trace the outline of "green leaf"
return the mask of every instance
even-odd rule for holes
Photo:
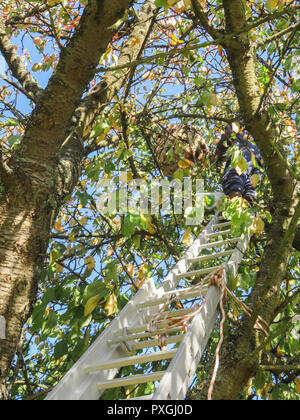
[[[121,231],[124,236],[129,237],[130,237],[135,233],[137,226],[139,226],[141,219],[140,215],[134,214],[129,214],[127,215],[126,215],[123,221]]]
[[[10,135],[7,139],[8,142],[10,146],[11,147],[15,146],[21,142],[22,136],[20,135]]]
[[[181,181],[183,180],[183,176],[184,174],[183,169],[180,168],[178,169],[174,172],[173,177],[175,179],[179,179]]]
[[[211,194],[207,194],[204,196],[205,204],[208,207],[213,207],[215,203],[215,195]]]
[[[92,297],[96,295],[99,295],[100,300],[105,298],[105,297],[109,292],[104,282],[100,280],[96,280],[85,288],[83,295],[83,300],[85,303]]]
[[[164,7],[165,10],[168,10],[169,7],[168,0],[155,0],[155,6],[159,8],[162,7]]]
[[[17,120],[12,118],[10,118],[8,119],[4,122],[5,127],[6,126],[18,126],[19,124]]]
[[[210,106],[211,105],[211,101],[212,93],[207,91],[205,92],[203,92],[199,99],[199,101],[203,104],[207,106]]]
[[[112,261],[107,264],[105,270],[105,278],[106,280],[110,280],[117,281],[118,280],[117,265],[117,261]]]
[[[68,348],[67,341],[65,340],[63,340],[59,342],[55,345],[54,352],[54,356],[56,360],[57,360],[63,356],[64,355],[68,353]]]

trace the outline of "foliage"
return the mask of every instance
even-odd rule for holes
[[[102,111],[84,134],[87,151],[78,185],[61,208],[52,232],[48,256],[40,282],[34,310],[24,329],[23,351],[15,358],[11,371],[12,387],[10,397],[14,399],[43,398],[44,393],[55,385],[151,275],[159,285],[166,273],[211,217],[207,212],[201,225],[186,228],[184,215],[172,212],[154,217],[141,211],[105,214],[96,209],[99,196],[98,180],[111,180],[118,186],[119,171],[127,171],[128,182],[137,177],[147,183],[161,176],[151,149],[152,139],[161,133],[170,122],[197,126],[213,155],[217,136],[221,135],[227,123],[240,113],[225,52],[219,44],[213,43],[205,30],[195,24],[195,16],[189,1],[155,0],[160,9],[140,61],[117,95]],[[281,136],[277,145],[291,171],[298,172],[299,144],[297,137],[299,114],[297,95],[299,84],[297,65],[299,61],[298,39],[292,31],[272,39],[274,34],[288,29],[299,7],[292,1],[282,0],[244,1],[252,39],[255,46],[257,72],[264,107],[277,122]],[[61,52],[76,30],[86,1],[43,1],[22,2],[9,0],[0,4],[0,17],[5,20],[5,28],[22,59],[40,82],[44,86],[58,64]],[[269,182],[265,174],[257,187],[259,202],[253,209],[238,201],[224,203],[224,215],[233,221],[232,234],[237,235],[251,231],[254,235],[246,256],[232,285],[237,297],[244,300],[253,286],[266,243],[266,230],[271,222],[272,198]],[[280,310],[271,327],[271,333],[279,331],[266,349],[277,363],[294,359],[299,351],[299,335],[295,331],[295,320],[300,306],[293,297],[299,290],[299,253],[294,252],[279,297]],[[0,88],[2,156],[7,157],[17,148],[34,105],[8,71],[1,69],[2,84]],[[299,381],[292,371],[260,370],[241,393],[240,398],[299,399]],[[101,59],[98,72],[87,88],[87,92],[108,72],[116,68],[119,54],[134,24],[139,2],[135,3]],[[221,173],[212,161],[191,170],[179,162],[175,177],[182,179],[188,176],[203,178],[205,191],[220,191]],[[216,27],[224,26],[224,13],[221,1],[200,1]],[[215,329],[201,364],[212,364],[218,337]],[[152,385],[143,385],[139,390],[130,390],[136,395],[152,392]],[[245,170],[243,159],[236,153],[234,161],[241,171]],[[237,308],[228,303],[229,309],[237,319],[240,315]],[[234,335],[235,325],[228,320],[229,333]],[[207,373],[199,367],[198,379],[204,379]],[[116,398],[115,391],[110,391],[109,398]],[[37,15],[33,7],[40,8]]]

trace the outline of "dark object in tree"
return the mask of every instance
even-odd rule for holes
[[[165,129],[154,141],[153,146],[153,151],[161,171],[163,175],[173,177],[174,173],[179,169],[178,161],[184,161],[187,166],[205,165],[209,154],[209,149],[205,141],[196,128],[178,124],[170,124]]]

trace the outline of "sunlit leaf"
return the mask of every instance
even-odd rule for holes
[[[117,304],[117,298],[115,294],[113,293],[111,293],[105,304],[104,309],[106,310],[107,314],[107,316],[110,316],[114,314],[117,310],[118,305]]]
[[[264,223],[260,216],[256,216],[253,221],[251,228],[252,232],[254,233],[261,234],[264,230]]]
[[[95,265],[95,261],[94,257],[90,255],[91,256],[89,256],[85,258],[84,257],[84,262],[86,265],[88,270],[91,271],[93,270]]]
[[[295,381],[297,392],[300,398],[300,378],[295,378]]]
[[[84,316],[86,316],[90,314],[96,307],[100,300],[100,296],[98,295],[91,297],[86,303],[84,307]]]
[[[254,188],[256,187],[259,181],[259,175],[257,174],[253,174],[251,177],[251,182]]]
[[[276,8],[279,2],[279,0],[266,0],[266,5],[269,10],[272,11]]]
[[[182,241],[183,244],[188,246],[191,245],[192,241],[191,229],[192,228],[188,227],[183,236]]]

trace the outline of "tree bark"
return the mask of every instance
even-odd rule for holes
[[[91,0],[86,7],[73,37],[62,53],[57,68],[43,93],[30,75],[22,68],[22,63],[15,57],[9,40],[4,33],[0,32],[0,50],[5,53],[9,65],[14,75],[28,92],[37,95],[37,104],[29,120],[19,149],[7,162],[0,162],[1,191],[0,202],[0,313],[6,319],[6,340],[0,340],[0,398],[7,398],[5,381],[19,341],[23,325],[30,314],[36,297],[37,288],[49,241],[49,235],[54,221],[66,192],[65,185],[70,193],[74,187],[80,173],[79,164],[83,154],[82,140],[77,138],[77,147],[68,151],[72,157],[67,163],[57,160],[57,154],[64,140],[73,115],[89,82],[93,77],[100,58],[116,31],[115,24],[130,5],[130,0],[99,1]]]
[[[284,279],[290,258],[292,244],[300,214],[299,196],[297,192],[297,183],[292,177],[282,159],[273,146],[277,142],[275,125],[261,105],[261,95],[255,69],[255,57],[252,46],[249,40],[248,33],[245,29],[247,25],[243,0],[223,0],[226,25],[225,30],[225,35],[221,44],[226,51],[227,57],[232,73],[233,79],[241,114],[248,130],[252,135],[263,157],[266,171],[270,181],[274,198],[274,212],[267,245],[265,249],[257,279],[249,298],[248,304],[253,311],[250,318],[245,315],[241,320],[234,336],[230,333],[225,336],[220,357],[220,364],[212,395],[212,399],[235,400],[243,388],[251,377],[255,375],[259,367],[260,355],[256,350],[264,340],[264,336],[260,333],[255,333],[253,327],[259,314],[270,325],[276,312],[281,283]],[[209,383],[209,379],[197,388],[192,397],[194,399],[206,399]]]
[[[81,101],[82,94],[88,83],[93,77],[100,58],[116,30],[114,25],[129,6],[131,1],[110,1],[102,2],[90,1],[84,12],[73,38],[63,52],[56,70],[44,91],[40,92],[36,83],[27,75],[30,88],[35,87],[38,92],[37,106],[32,114],[18,153],[11,158],[9,162],[0,164],[0,179],[3,189],[0,199],[0,313],[6,320],[6,340],[0,340],[0,398],[7,398],[5,382],[20,336],[23,326],[31,312],[36,296],[38,284],[44,262],[52,227],[60,207],[66,195],[71,193],[80,176],[82,159],[85,155],[83,141],[83,132],[96,115],[101,115],[101,106],[110,101],[120,88],[128,76],[129,70],[125,70],[117,76],[109,74]],[[139,10],[138,19],[130,36],[121,49],[119,63],[125,64],[137,59],[143,50],[145,41],[149,35],[156,8],[152,0],[148,0]],[[24,76],[24,70],[20,67],[14,76]],[[5,39],[5,46],[10,50],[9,40]],[[138,37],[139,42],[132,45]]]

